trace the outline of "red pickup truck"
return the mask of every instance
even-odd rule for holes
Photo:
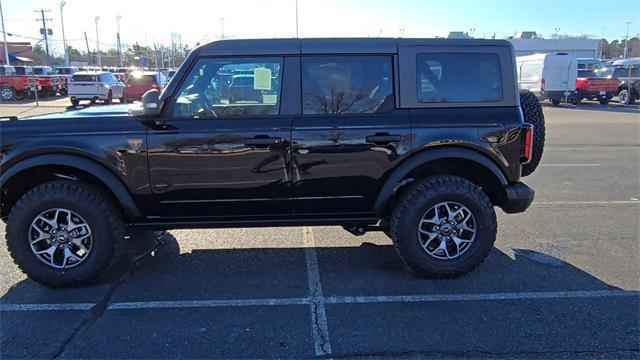
[[[3,65],[0,68],[0,99],[3,101],[11,101],[16,99],[20,99],[33,94],[36,87],[34,78],[30,78],[26,76],[21,76],[16,73],[16,70],[13,66]]]
[[[579,69],[576,81],[576,96],[574,100],[574,104],[579,104],[583,99],[594,100],[598,100],[603,105],[608,104],[612,97],[616,95],[618,90],[618,82],[617,80],[598,77],[593,70]]]

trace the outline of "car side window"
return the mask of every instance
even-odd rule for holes
[[[503,98],[501,70],[499,55],[491,53],[422,53],[417,55],[417,84],[418,101],[424,103],[462,103],[485,102],[499,102]]]
[[[173,108],[173,116],[180,118],[220,118],[252,116],[279,115],[279,110],[283,60],[280,56],[276,58],[254,58],[200,59],[191,70],[178,92]]]
[[[392,63],[391,56],[376,56],[350,55],[348,56],[306,56],[302,58],[302,82],[303,114],[348,114],[389,112],[394,109]]]

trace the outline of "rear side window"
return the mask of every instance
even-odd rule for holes
[[[96,75],[76,74],[75,73],[72,77],[72,82],[96,82]]]
[[[302,58],[302,78],[303,114],[346,114],[388,112],[394,109],[392,63],[390,56],[310,56]]]
[[[417,55],[417,87],[418,101],[422,103],[462,103],[485,102],[500,102],[503,97],[501,71],[499,55],[490,53],[423,53]]]

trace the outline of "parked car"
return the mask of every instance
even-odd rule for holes
[[[11,101],[17,99],[21,99],[27,96],[33,95],[37,88],[36,82],[35,78],[30,78],[26,76],[17,75],[15,67],[7,65],[0,65],[0,99],[3,101]]]
[[[68,86],[72,76],[75,72],[79,71],[80,70],[76,67],[72,66],[68,67],[62,66],[57,66],[53,68],[55,69],[54,70],[57,75],[62,76],[65,80],[65,88],[68,93]]]
[[[538,98],[541,101],[548,99],[555,105],[557,105],[564,101],[569,102],[574,102],[576,97],[577,60],[574,56],[567,53],[559,52],[561,53],[538,54],[516,57],[519,88],[532,91]]]
[[[628,61],[622,65],[613,65],[604,67],[597,70],[596,73],[599,77],[616,80],[618,84],[617,88],[618,98],[621,103],[626,104],[630,104],[634,103],[636,99],[640,98],[640,94],[637,90],[640,82],[640,65],[635,65],[630,61]],[[621,64],[617,60],[615,63]]]
[[[125,232],[176,228],[215,227],[340,225],[355,235],[378,230],[390,236],[401,259],[420,276],[439,278],[460,276],[476,268],[492,250],[498,228],[494,205],[511,214],[525,211],[533,201],[534,191],[519,180],[536,170],[544,145],[544,118],[539,102],[530,91],[518,91],[513,47],[507,40],[461,39],[295,39],[229,40],[210,43],[192,51],[164,91],[150,90],[143,97],[142,105],[127,112],[121,106],[82,110],[0,122],[3,143],[0,152],[0,218],[6,221],[7,246],[16,264],[33,279],[50,286],[90,284],[110,269]],[[237,65],[253,72],[253,88],[262,94],[261,98],[231,103],[216,79]]]
[[[36,75],[31,66],[18,66],[14,66],[17,75],[22,76],[33,79],[32,81],[37,84],[37,94],[39,98],[45,98],[51,91],[52,86],[50,80],[46,78],[42,77]]]
[[[92,104],[100,100],[109,105],[115,97],[123,103],[124,91],[124,84],[116,80],[112,73],[103,71],[89,72],[80,71],[73,74],[69,88],[69,95],[72,105],[77,106],[81,100],[90,100]]]
[[[162,90],[166,82],[164,75],[158,71],[135,71],[130,73],[125,86],[124,97],[124,102],[132,102],[141,99],[143,94],[150,89]]]
[[[618,81],[613,79],[601,78],[592,70],[578,70],[578,73],[576,83],[577,94],[574,100],[574,104],[579,104],[583,99],[592,100],[598,100],[603,105],[608,104],[612,97],[618,94]]]
[[[34,73],[38,78],[42,79],[46,79],[46,87],[49,95],[53,96],[58,93],[63,94],[67,94],[67,89],[66,82],[64,77],[57,74],[52,67],[48,66],[33,66],[32,68]]]

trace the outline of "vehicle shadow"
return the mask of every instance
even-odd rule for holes
[[[98,284],[86,288],[49,289],[27,279],[15,284],[0,300],[0,304],[66,304],[81,303],[98,304],[90,311],[29,311],[0,313],[1,343],[0,356],[4,358],[29,357],[56,357],[56,349],[64,349],[66,356],[82,356],[102,358],[159,356],[169,358],[185,353],[190,357],[286,357],[290,356],[309,357],[312,345],[308,343],[309,311],[305,306],[290,307],[282,306],[190,310],[146,310],[126,312],[105,310],[108,304],[128,302],[245,299],[305,298],[309,296],[307,248],[196,249],[183,253],[176,238],[168,233],[160,233],[153,236],[137,236],[126,242],[125,254],[113,271]],[[419,278],[408,272],[398,258],[392,246],[364,243],[355,247],[315,247],[324,296],[364,296],[531,292],[546,292],[596,290],[608,290],[616,288],[565,261],[538,251],[514,248],[511,255],[495,248],[482,266],[469,274],[458,279],[434,280]],[[278,346],[260,348],[260,353],[247,353],[257,336],[269,344],[275,340]],[[147,348],[157,341],[145,335],[147,331],[162,334],[162,345],[152,354]],[[208,339],[214,338],[229,352],[209,352]],[[32,345],[33,338],[23,334],[52,331],[52,335]],[[108,345],[124,341],[143,344],[139,347],[122,344],[127,352],[122,354],[120,346]],[[257,334],[247,334],[244,328],[257,325]],[[214,334],[198,333],[209,323]],[[88,346],[97,336],[105,346]],[[258,324],[271,324],[280,328],[275,332]],[[238,331],[238,337],[225,337],[228,331]],[[170,328],[181,328],[179,332],[169,331]],[[204,343],[191,343],[192,338]],[[84,329],[78,333],[73,329]]]

